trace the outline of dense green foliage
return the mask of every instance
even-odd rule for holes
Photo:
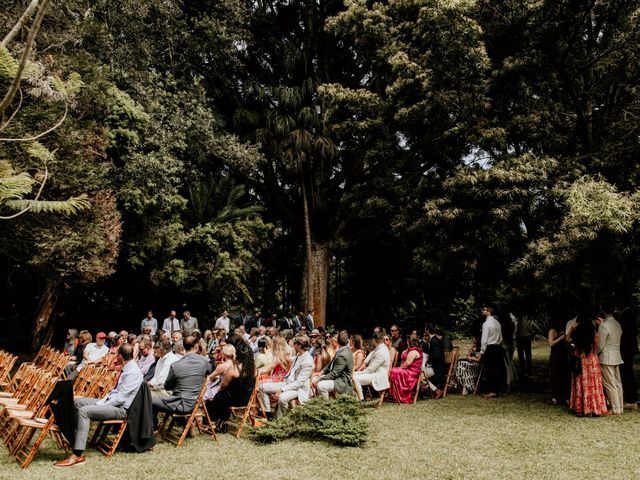
[[[290,439],[325,441],[331,444],[342,446],[358,446],[366,442],[368,433],[368,424],[366,420],[366,410],[362,408],[359,401],[353,396],[341,395],[335,400],[328,400],[321,397],[314,398],[304,405],[304,408],[294,408],[286,415],[263,426],[252,429],[255,441],[268,443]]]
[[[459,330],[471,325],[478,302],[490,302],[519,313],[591,306],[610,299],[625,307],[639,294],[638,195],[640,140],[640,1],[561,0],[394,0],[378,3],[365,0],[279,1],[71,1],[50,3],[21,78],[20,88],[0,119],[0,216],[30,205],[31,211],[0,224],[0,304],[5,322],[27,326],[47,312],[66,326],[134,327],[149,307],[160,316],[170,309],[188,308],[207,325],[225,308],[258,307],[269,313],[314,306],[327,323],[367,330],[371,324],[397,321],[408,327],[428,320]],[[0,94],[9,91],[28,38],[29,21],[0,51]],[[27,4],[0,0],[0,37],[12,28]],[[46,132],[37,145],[19,141]],[[48,177],[36,198],[45,171]]]

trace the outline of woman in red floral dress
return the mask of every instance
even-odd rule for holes
[[[593,321],[589,316],[579,315],[575,327],[570,333],[570,339],[576,348],[574,353],[577,358],[575,362],[576,367],[572,369],[572,380],[570,402],[570,409],[578,416],[590,415],[599,416],[607,413],[600,366],[596,351],[597,335]]]

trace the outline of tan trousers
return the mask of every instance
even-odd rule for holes
[[[603,387],[606,395],[611,405],[614,414],[621,414],[623,411],[623,391],[619,365],[601,365],[601,368],[603,380]]]

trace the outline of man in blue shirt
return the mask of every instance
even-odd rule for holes
[[[133,347],[129,344],[124,344],[119,347],[117,358],[118,363],[123,366],[119,379],[114,389],[101,399],[79,397],[74,401],[77,412],[77,422],[73,453],[67,458],[54,464],[54,466],[60,468],[71,467],[85,462],[84,452],[86,445],[91,420],[120,420],[126,417],[127,411],[134,399],[143,381],[143,375],[133,358]]]

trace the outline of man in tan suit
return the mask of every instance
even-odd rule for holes
[[[603,379],[603,386],[607,397],[612,408],[613,414],[618,415],[623,414],[623,390],[619,367],[623,362],[620,351],[620,343],[622,332],[620,324],[613,316],[613,308],[606,306],[603,309],[606,317],[600,322],[598,329],[598,353]]]
[[[366,368],[362,371],[354,372],[354,383],[359,399],[363,399],[362,385],[372,385],[377,392],[388,389],[390,385],[388,380],[390,364],[390,360],[389,349],[385,346],[383,341],[384,335],[381,331],[374,334],[374,340],[376,347],[365,359]]]

